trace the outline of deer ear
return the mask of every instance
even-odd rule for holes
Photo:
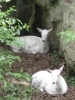
[[[52,73],[53,71],[54,70],[46,69],[46,71],[49,71],[47,72]]]
[[[51,32],[53,28],[51,29],[49,29],[48,32]]]
[[[60,73],[63,71],[64,65],[62,65],[60,69],[59,68]]]
[[[41,31],[43,30],[37,27],[37,29],[39,32],[43,32]]]

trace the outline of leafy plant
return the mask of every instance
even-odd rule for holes
[[[69,31],[65,30],[67,31],[63,31],[59,33],[58,32],[58,36],[62,36],[62,39],[66,40],[66,44],[67,43],[71,42],[75,40],[75,33],[71,31],[67,30]]]
[[[2,66],[5,70],[5,66],[7,66],[7,65],[11,67],[12,63],[16,60],[20,61],[20,57],[18,56],[14,56],[14,54],[10,51],[6,50],[6,51],[2,49],[0,49],[0,69]]]
[[[13,97],[13,96],[9,94],[4,98],[7,100],[22,100],[18,97]]]
[[[75,33],[73,31],[65,30],[67,31],[63,31],[59,33],[58,32],[58,36],[61,36],[61,39],[65,41],[66,43],[66,45],[71,42],[74,41],[75,41]],[[70,85],[71,84],[75,86],[75,78],[73,74],[71,77],[68,77],[67,81]],[[69,74],[71,69],[70,68],[70,71],[68,67],[67,72]],[[68,76],[69,76],[69,75],[68,75]]]
[[[7,44],[5,45],[10,45],[11,40],[15,40],[14,36],[16,35],[20,35],[20,31],[25,28],[28,32],[29,28],[29,27],[26,23],[24,24],[18,19],[13,18],[11,14],[12,12],[16,12],[14,5],[13,7],[10,7],[10,9],[4,12],[0,12],[0,39],[1,43],[5,42]]]
[[[17,73],[13,72],[14,73],[10,72],[8,73],[13,77],[17,79],[23,79],[28,81],[29,83],[31,80],[31,79],[30,75],[26,72],[25,72],[21,69],[20,68],[20,72],[15,72]]]
[[[20,89],[18,85],[15,86],[17,87],[14,87],[14,85],[9,83],[6,81],[4,81],[4,85],[2,89],[4,92],[8,94],[9,93],[13,96],[20,96],[22,91],[21,88]]]
[[[26,96],[30,95],[32,91],[34,88],[30,87],[26,89],[24,95]]]
[[[75,76],[72,76],[68,78],[67,81],[68,84],[72,84],[75,88]]]
[[[25,79],[29,81],[30,81],[30,77],[28,73],[24,73],[22,69],[20,70],[21,71],[16,73],[17,72],[12,73],[14,72],[11,72],[11,67],[14,61],[20,61],[20,57],[18,56],[14,56],[14,55],[11,51],[0,49],[0,84],[2,84],[2,87],[0,87],[0,91],[4,93],[2,94],[6,95],[2,98],[5,100],[23,100],[21,99],[26,100],[27,100],[27,97],[26,97],[26,99],[25,98],[24,93],[26,93],[26,96],[27,96],[27,94],[24,89],[24,92],[17,84],[16,87],[8,81],[12,76],[13,77],[20,79]],[[10,45],[11,41],[16,40],[14,39],[18,39],[15,36],[16,34],[19,35],[21,30],[24,28],[28,31],[29,30],[29,26],[26,23],[24,24],[18,19],[13,18],[11,13],[14,12],[16,12],[14,5],[13,7],[10,7],[10,9],[4,12],[1,11],[0,14],[0,41],[1,43],[5,43],[6,45]],[[31,90],[29,88],[28,92],[29,94]],[[9,77],[10,75],[11,77]]]
[[[5,97],[6,100],[10,100],[11,98],[11,100],[15,99],[16,100],[17,99],[22,100],[22,98],[27,98],[27,96],[29,96],[31,93],[33,89],[34,88],[30,87],[26,89],[22,88],[18,85],[17,84],[15,85],[11,83],[7,82],[7,80],[3,80],[4,86],[3,86],[1,91],[2,91],[6,94]],[[16,73],[15,72],[15,74],[16,74]],[[20,79],[21,79],[21,78],[20,77]],[[28,100],[29,99],[27,99],[27,100]]]

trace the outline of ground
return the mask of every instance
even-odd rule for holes
[[[13,63],[12,67],[12,71],[15,72],[20,72],[18,71],[22,68],[24,72],[28,72],[30,75],[31,77],[32,75],[33,74],[38,71],[43,70],[49,69],[60,68],[63,62],[65,62],[64,58],[59,55],[55,51],[51,51],[45,54],[34,54],[36,55],[32,54],[28,54],[26,53],[14,54],[20,56],[21,58],[21,62],[17,61],[14,63]],[[46,93],[38,92],[37,93],[33,91],[31,95],[30,96],[31,100],[75,100],[75,87],[73,85],[69,84],[68,85],[68,89],[67,93],[63,95],[53,96]],[[64,78],[66,75],[66,71],[67,69],[65,64],[65,66],[62,74]],[[1,92],[0,95],[1,97]]]
[[[27,53],[16,54],[19,55],[21,58],[21,62],[17,62],[13,64],[12,71],[19,71],[20,67],[21,68],[26,72],[27,72],[31,75],[38,71],[42,70],[46,70],[48,68],[52,69],[56,68],[60,68],[63,62],[65,61],[63,57],[59,56],[59,57],[55,54],[57,53],[50,51],[52,52],[50,52],[46,54],[34,54],[36,55],[32,54],[25,54]],[[55,97],[45,93],[39,92],[38,93],[32,92],[31,97],[32,99],[30,100],[75,100],[75,87],[72,85],[68,84],[68,90],[66,94],[62,95],[55,96]],[[64,76],[67,74],[63,72],[66,72],[66,65],[62,74]]]

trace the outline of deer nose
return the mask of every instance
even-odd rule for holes
[[[55,82],[51,83],[54,84],[55,84]]]
[[[44,42],[45,42],[45,40],[41,40]]]

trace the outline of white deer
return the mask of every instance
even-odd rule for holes
[[[19,81],[21,82],[16,81],[12,81],[12,83],[17,84],[25,85],[25,88],[27,85],[27,87],[31,85],[35,88],[36,88],[42,91],[43,93],[43,91],[47,92],[47,93],[52,95],[65,94],[66,93],[68,88],[67,85],[66,81],[65,80],[60,74],[62,71],[64,66],[64,64],[61,68],[53,70],[49,70],[45,71],[44,70],[37,72],[36,73],[32,75],[32,79],[31,83],[23,82]]]
[[[11,42],[11,48],[13,52],[17,53],[20,52],[18,53],[22,52],[33,53],[33,54],[38,53],[47,53],[49,51],[49,47],[47,39],[48,37],[49,32],[53,29],[46,30],[46,29],[43,30],[39,28],[36,29],[41,33],[41,37],[33,36],[25,36],[19,37],[15,40],[17,41],[15,41]],[[16,45],[15,42],[17,42],[19,45]],[[20,43],[21,44],[19,44],[19,43]]]
[[[63,94],[67,92],[67,85],[64,79],[60,74],[62,72],[64,65],[59,69],[52,70],[46,71],[40,71],[36,73],[32,76],[32,86],[34,86],[34,87],[39,89],[39,90],[47,92],[49,94],[55,95],[59,94]]]

